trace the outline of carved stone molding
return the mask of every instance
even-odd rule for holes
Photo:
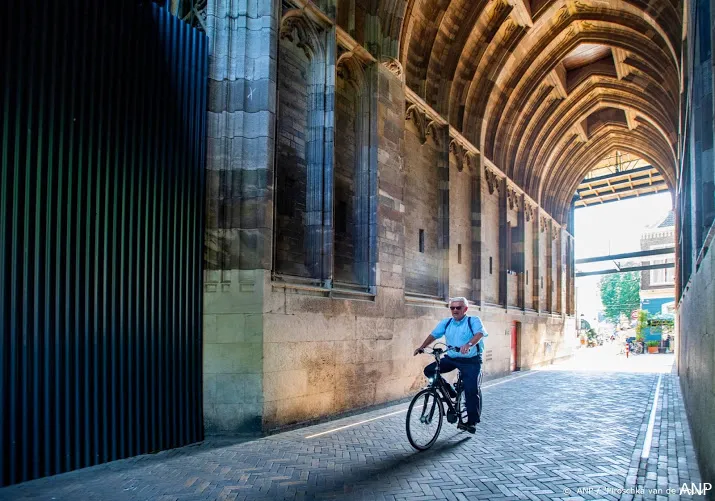
[[[464,156],[463,161],[463,169],[469,169],[473,171],[475,170],[476,166],[477,157],[474,153],[467,151]]]
[[[427,118],[423,111],[415,104],[410,104],[408,101],[405,117],[407,121],[411,121],[416,128],[421,145],[426,142],[427,130]]]
[[[323,30],[305,16],[302,10],[298,9],[291,9],[286,12],[281,20],[280,31],[280,38],[296,43],[297,46],[303,50],[307,58],[312,59],[318,53],[323,53],[323,47],[317,34]]]
[[[404,70],[401,64],[398,59],[387,57],[383,57],[381,63],[384,66],[392,73],[400,79],[400,81],[404,83],[405,79]]]
[[[507,196],[509,209],[518,211],[520,208],[519,202],[520,198],[520,194],[514,189],[508,186],[507,191]]]
[[[533,220],[534,218],[534,213],[535,207],[529,203],[525,201],[525,206],[524,208],[526,221],[529,222]]]
[[[474,155],[458,141],[452,138],[449,145],[449,151],[455,158],[458,171],[462,173],[465,169],[470,170],[473,164],[472,163],[474,159]]]
[[[499,186],[500,182],[499,176],[489,168],[485,168],[485,178],[487,183],[487,187],[490,194],[494,194],[496,190],[497,195],[499,194],[500,190]]]
[[[362,59],[354,52],[338,47],[338,53],[339,55],[336,62],[336,73],[339,78],[347,81],[353,84],[357,89],[361,89],[364,83],[366,66]]]
[[[540,216],[539,219],[539,224],[540,232],[543,233],[544,233],[547,227],[547,218],[544,216]]]
[[[437,147],[441,149],[442,148],[443,136],[442,131],[444,126],[434,121],[429,121],[425,129],[425,138],[431,137]]]

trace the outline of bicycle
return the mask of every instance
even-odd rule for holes
[[[467,415],[466,402],[461,370],[454,388],[441,377],[440,370],[440,360],[445,353],[450,350],[459,351],[456,347],[444,345],[446,349],[438,348],[426,348],[435,359],[437,364],[434,376],[429,379],[429,384],[415,395],[408,408],[406,419],[406,431],[409,442],[415,449],[422,451],[430,448],[436,441],[441,430],[445,413],[448,422],[452,424],[456,423],[466,425],[467,421]],[[480,372],[478,384],[478,412],[481,413],[482,405],[482,394],[481,387],[482,373]],[[417,418],[416,422],[412,422],[413,418]],[[431,426],[434,430],[430,431]]]
[[[643,354],[644,351],[642,343],[638,342],[632,342],[634,343],[630,343],[630,353],[635,355],[638,354]]]

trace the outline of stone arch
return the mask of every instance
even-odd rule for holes
[[[564,222],[570,207],[571,197],[578,185],[586,175],[602,158],[615,149],[636,155],[644,159],[660,171],[670,189],[673,190],[675,181],[675,161],[663,144],[659,145],[657,132],[647,129],[648,125],[641,125],[635,132],[611,125],[603,127],[588,145],[575,144],[563,154],[564,161],[559,162],[554,171],[564,173],[559,176],[552,176],[544,181],[543,190],[543,207]]]
[[[496,75],[482,81],[467,98],[464,128],[465,135],[476,140],[484,141],[485,152],[491,159],[499,147],[496,141],[509,125],[508,119],[525,106],[529,98],[554,68],[569,52],[582,43],[593,43],[607,45],[629,51],[639,57],[645,64],[644,68],[665,89],[675,97],[678,92],[678,83],[677,66],[660,63],[669,58],[663,46],[642,35],[634,28],[612,22],[594,21],[576,21],[572,20],[543,48],[536,58],[527,59],[510,71],[506,68],[502,70],[503,91],[498,88],[494,91]],[[483,91],[487,93],[488,99],[484,97]]]
[[[556,113],[544,124],[543,131],[536,136],[532,147],[525,157],[522,163],[515,165],[523,172],[526,188],[538,197],[539,193],[533,183],[537,179],[542,179],[555,169],[554,159],[559,149],[559,145],[567,141],[575,134],[574,129],[581,126],[582,122],[589,116],[600,109],[609,108],[615,108],[629,111],[636,108],[639,114],[659,132],[666,144],[670,145],[671,153],[675,154],[671,143],[665,131],[675,126],[665,114],[667,112],[648,102],[644,99],[642,94],[620,86],[623,92],[608,92],[600,88],[582,95],[575,100],[564,105],[564,113],[560,115]],[[580,139],[588,141],[588,137]]]
[[[650,77],[644,75],[638,79],[630,81],[619,79],[613,66],[590,69],[586,77],[577,79],[568,89],[556,89],[562,83],[553,81],[560,78],[556,75],[545,81],[537,91],[532,94],[527,105],[519,110],[513,126],[506,130],[506,139],[500,155],[494,160],[505,166],[508,174],[517,172],[510,169],[519,167],[530,150],[518,148],[527,137],[529,145],[543,132],[551,129],[573,104],[582,101],[587,94],[596,92],[607,93],[628,93],[635,96],[641,101],[646,95],[652,99],[649,107],[657,111],[659,116],[669,118],[674,128],[676,104]]]

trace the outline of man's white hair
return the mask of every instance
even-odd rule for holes
[[[450,304],[453,302],[460,302],[464,305],[469,307],[469,303],[467,298],[465,297],[453,297],[455,298],[450,298],[449,302]]]

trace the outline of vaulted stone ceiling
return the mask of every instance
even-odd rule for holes
[[[406,84],[436,110],[492,161],[556,217],[562,220],[578,184],[599,161],[617,149],[644,158],[660,170],[672,188],[675,181],[675,156],[680,86],[678,65],[682,32],[682,6],[679,0],[406,0],[399,2],[384,2],[391,15],[383,24],[388,36],[399,38],[399,59],[405,71]]]

